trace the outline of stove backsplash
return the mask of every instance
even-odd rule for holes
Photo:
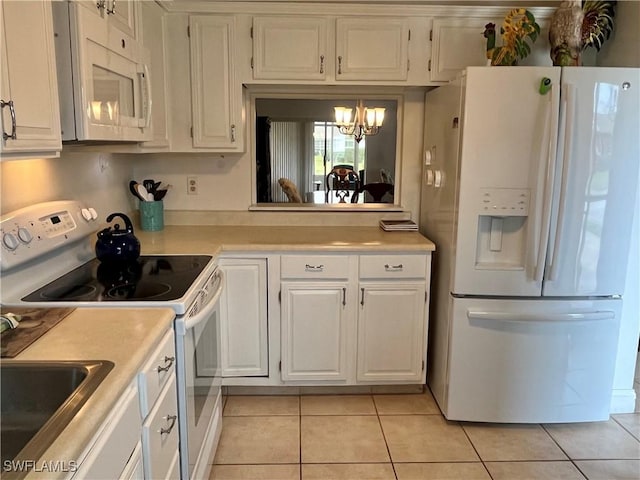
[[[50,159],[32,159],[1,162],[1,173],[0,202],[2,214],[36,203],[55,200],[76,199],[96,208],[102,223],[108,214],[114,211],[130,211],[132,207],[129,199],[128,182],[132,173],[131,162],[124,156],[104,153],[77,151],[63,152],[60,158]]]

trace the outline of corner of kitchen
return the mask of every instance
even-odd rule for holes
[[[0,375],[2,477],[9,479],[198,479],[517,478],[636,478],[640,473],[639,353],[640,329],[640,57],[640,5],[634,2],[480,2],[283,0],[275,1],[3,0],[0,4],[1,54]],[[583,24],[578,47],[566,25]]]

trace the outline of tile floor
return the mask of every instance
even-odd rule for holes
[[[498,425],[447,421],[441,414],[431,394],[261,396],[231,396],[227,398],[223,414],[223,430],[210,480],[334,480],[397,479],[505,480],[582,479],[640,479],[640,413],[613,415],[609,421],[580,424]]]

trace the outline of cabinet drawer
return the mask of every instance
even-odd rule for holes
[[[139,375],[140,407],[142,418],[146,418],[160,391],[167,380],[175,376],[175,349],[173,332],[171,329],[162,339],[158,348],[157,348],[143,367]]]
[[[176,387],[175,376],[166,385],[143,426],[142,433],[143,459],[145,478],[166,479],[171,469],[176,467],[173,464],[174,456],[178,449],[178,429]]]
[[[360,272],[359,276],[361,279],[368,278],[379,278],[383,279],[398,278],[425,278],[426,274],[427,255],[374,255],[360,256]]]
[[[119,477],[127,465],[128,461],[140,438],[140,424],[138,402],[137,387],[133,381],[124,393],[108,419],[105,423],[105,427],[87,455],[83,460],[74,478],[85,479],[106,479]]]
[[[298,278],[306,279],[311,278],[315,279],[322,278],[348,278],[349,274],[349,261],[351,257],[343,255],[291,255],[281,257],[281,276],[283,279]]]

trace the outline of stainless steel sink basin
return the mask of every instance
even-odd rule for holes
[[[5,361],[0,364],[0,412],[0,448],[2,464],[7,460],[37,460],[58,436],[114,366],[112,362],[104,361],[30,362],[26,361]]]

